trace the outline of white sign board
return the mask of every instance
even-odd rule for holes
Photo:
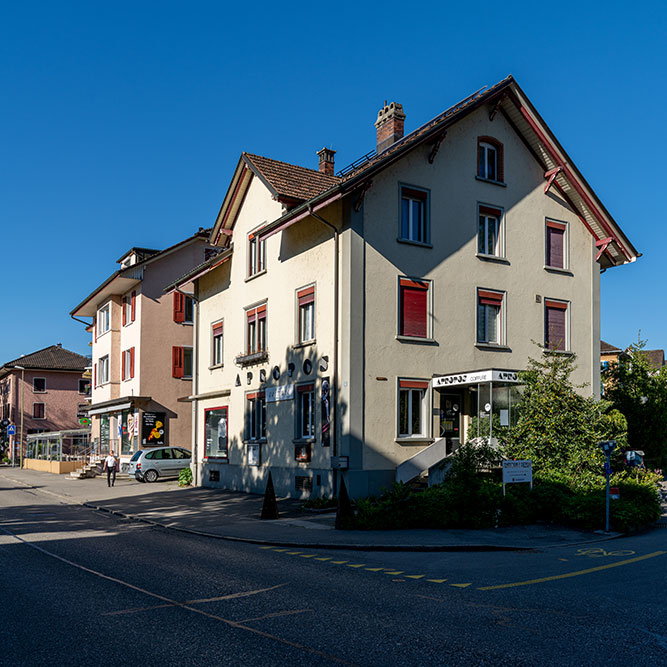
[[[265,398],[266,402],[277,402],[285,400],[294,400],[294,384],[290,384],[288,385],[282,385],[274,387],[267,387],[265,390]]]
[[[432,383],[434,388],[440,387],[469,385],[490,382],[505,382],[518,383],[518,373],[514,371],[488,370],[479,371],[434,377]]]
[[[503,472],[503,484],[526,482],[532,484],[532,460],[511,460],[502,462]]]

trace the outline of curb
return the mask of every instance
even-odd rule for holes
[[[524,552],[533,553],[556,548],[576,546],[603,542],[627,536],[623,533],[616,533],[585,541],[536,547],[489,545],[401,545],[321,543],[294,542],[275,540],[266,540],[210,533],[203,531],[173,526],[84,501],[78,501],[70,496],[59,494],[6,476],[0,473],[2,477],[14,483],[20,484],[39,493],[43,493],[82,507],[99,511],[152,526],[191,535],[253,545],[308,549],[346,550],[350,551],[383,552]]]

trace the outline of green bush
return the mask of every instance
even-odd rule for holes
[[[178,483],[179,487],[187,486],[192,484],[193,479],[192,470],[188,467],[180,471],[178,479]]]

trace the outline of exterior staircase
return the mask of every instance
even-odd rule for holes
[[[409,483],[416,479],[423,480],[428,471],[428,486],[440,483],[443,479],[449,466],[447,461],[452,455],[452,453],[447,454],[446,449],[446,438],[438,438],[430,445],[397,466],[395,480],[396,482]]]
[[[91,457],[88,463],[84,463],[82,467],[70,473],[67,479],[82,479],[93,478],[102,473],[103,471],[103,460],[98,457]]]

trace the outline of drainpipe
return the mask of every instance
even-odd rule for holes
[[[195,313],[193,327],[194,368],[193,377],[193,394],[196,398],[199,392],[198,390],[199,382],[199,341],[198,337],[200,313],[199,307],[198,288],[198,282],[194,281],[194,295],[188,295],[193,297],[194,307]],[[195,398],[192,403],[192,431],[193,435],[192,448],[193,457],[192,458],[194,467],[193,476],[194,486],[200,486],[200,469],[198,453],[198,400]],[[176,291],[183,293],[177,287]]]
[[[338,356],[339,334],[339,233],[337,228],[331,223],[313,211],[311,204],[309,210],[310,215],[332,230],[334,242],[334,334],[332,384],[335,400],[331,400],[333,429],[332,434],[332,450],[333,456],[338,456],[337,437],[337,409],[339,392],[338,387]],[[337,470],[333,470],[334,494],[337,494]]]

